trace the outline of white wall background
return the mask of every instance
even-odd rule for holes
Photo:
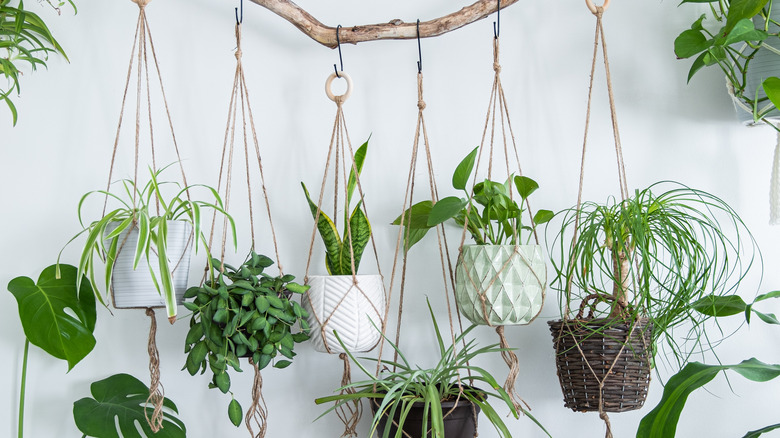
[[[40,11],[70,55],[71,64],[53,56],[48,70],[23,77],[19,124],[12,128],[7,110],[0,110],[0,204],[4,206],[0,279],[2,285],[18,275],[37,276],[78,229],[76,207],[81,194],[105,185],[137,11],[130,1],[79,2],[80,14],[58,16],[42,7]],[[780,286],[780,228],[768,226],[767,189],[775,135],[769,127],[745,128],[738,123],[720,76],[714,71],[700,73],[690,85],[685,84],[689,62],[674,60],[673,38],[702,12],[691,6],[676,8],[676,2],[614,2],[605,19],[630,188],[641,188],[657,180],[672,179],[715,193],[731,204],[744,218],[762,249],[766,268],[762,283],[756,271],[741,289],[746,300]],[[502,75],[526,173],[541,182],[534,205],[558,210],[575,204],[594,22],[581,0],[552,2],[521,2],[502,13]],[[266,176],[286,271],[303,276],[312,222],[298,183],[319,186],[335,108],[323,93],[323,83],[339,57],[267,11],[248,2],[245,6],[244,58],[266,165]],[[147,8],[189,180],[215,185],[234,65],[233,2],[156,0]],[[416,114],[416,45],[414,41],[368,43],[343,47],[345,68],[355,80],[355,90],[345,109],[354,145],[373,135],[363,179],[383,270],[388,282],[396,230],[388,224],[400,211]],[[492,23],[488,19],[442,37],[423,41],[426,117],[442,194],[449,194],[449,176],[460,158],[479,142],[492,79]],[[123,371],[148,381],[146,346],[148,320],[141,311],[99,311],[96,350],[67,375],[66,366],[33,347],[30,360],[26,430],[28,437],[80,436],[72,420],[72,402],[89,394],[89,383]],[[266,371],[264,391],[271,415],[268,436],[337,437],[342,432],[334,415],[312,422],[325,409],[312,403],[338,386],[341,362],[302,345],[292,368]],[[546,321],[559,315],[552,293],[540,319],[530,326],[508,328],[508,338],[521,360],[518,390],[554,436],[602,436],[603,426],[596,414],[576,414],[563,408]],[[776,408],[780,383],[754,384],[734,375],[732,392],[722,377],[692,396],[680,422],[678,436],[739,437],[749,430],[780,421]],[[186,319],[171,327],[160,321],[159,344],[166,395],[177,403],[192,437],[243,437],[248,431],[230,425],[225,411],[230,398],[207,388],[208,376],[192,377],[182,370]],[[423,299],[429,295],[442,317],[444,312],[434,240],[426,240],[417,251],[409,277],[403,344],[423,366],[431,359],[433,343]],[[404,1],[386,2],[300,0],[300,4],[325,23],[349,25],[441,16],[457,8],[451,1]],[[1,356],[0,436],[15,436],[23,334],[12,295],[0,293]],[[599,72],[585,196],[600,201],[617,188],[603,73]],[[780,364],[779,329],[757,323],[724,342],[719,351],[724,364],[753,357]],[[659,401],[663,387],[655,377],[645,410],[611,416],[616,437],[632,436],[640,419]],[[236,396],[248,407],[252,375],[248,372],[233,377]],[[543,436],[526,418],[510,423],[514,436]],[[117,177],[130,175],[130,142],[123,138]],[[248,223],[238,212],[242,243],[237,262],[248,248]],[[159,150],[169,147],[163,119],[157,118]],[[502,376],[506,367],[497,356],[482,364]],[[477,330],[481,342],[496,342],[492,329]],[[484,419],[480,437],[497,436]],[[767,302],[765,310],[778,312],[779,305]],[[259,249],[271,255],[266,237]],[[320,269],[322,258],[316,255],[313,269]],[[75,247],[65,253],[74,262]],[[370,254],[363,265],[370,273]],[[661,366],[661,379],[671,374]]]

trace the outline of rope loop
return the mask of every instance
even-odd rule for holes
[[[593,0],[585,0],[587,6],[590,11],[595,15],[600,17],[608,9],[611,0],[604,0],[604,3],[602,5],[598,6],[593,3]]]

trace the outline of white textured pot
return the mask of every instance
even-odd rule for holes
[[[120,246],[129,231],[129,235],[118,255],[113,269],[111,289],[114,305],[117,309],[132,308],[165,307],[165,302],[155,285],[149,270],[150,266],[159,282],[159,262],[155,253],[150,254],[148,264],[143,256],[136,270],[133,269],[133,261],[138,238],[138,232],[137,227],[123,233],[119,237]],[[167,221],[167,255],[172,274],[177,303],[181,305],[187,286],[189,273],[191,252],[193,240],[191,223],[182,221]]]
[[[765,98],[766,94],[761,86],[764,80],[770,77],[780,77],[780,54],[772,50],[780,51],[780,38],[770,37],[762,43],[772,47],[772,49],[764,47],[760,48],[750,62],[746,75],[746,82],[744,94],[748,96],[755,96],[758,90],[757,98]],[[747,107],[745,103],[733,98],[740,121],[745,124],[753,124],[752,108]],[[780,23],[780,7],[773,7],[769,18]],[[758,29],[763,29],[765,24],[761,16],[753,17],[754,26]],[[774,109],[766,117],[771,120],[780,120],[780,111]],[[768,30],[772,33],[778,32],[778,26],[770,21]],[[759,112],[772,103],[768,101],[760,104],[758,108]],[[753,50],[749,48],[744,49],[748,52]]]
[[[344,344],[351,353],[369,351],[377,345],[381,336],[380,331],[385,309],[385,297],[383,281],[381,275],[357,275],[354,282],[352,275],[340,275],[338,276],[310,276],[307,283],[311,287],[302,300],[302,305],[309,315],[307,320],[311,328],[310,337],[316,351],[330,353],[341,353],[345,352],[333,332],[336,331]]]
[[[544,302],[546,287],[546,265],[540,245],[464,245],[457,264],[455,292],[461,313],[473,323],[487,325],[505,325],[528,324],[540,313]]]

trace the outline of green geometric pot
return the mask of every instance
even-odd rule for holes
[[[540,245],[464,245],[456,269],[455,295],[462,314],[473,323],[492,326],[528,324],[541,312],[546,290],[546,265]]]

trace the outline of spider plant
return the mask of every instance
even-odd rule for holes
[[[382,361],[383,370],[377,377],[348,351],[349,357],[368,378],[345,386],[338,390],[355,390],[316,399],[317,404],[336,402],[334,406],[322,414],[320,418],[343,404],[356,399],[368,399],[376,408],[369,436],[373,436],[379,427],[383,427],[382,438],[389,438],[391,428],[383,426],[389,417],[398,424],[397,438],[403,436],[401,431],[408,415],[416,402],[424,405],[422,436],[443,437],[445,416],[441,402],[446,401],[456,401],[460,403],[471,403],[482,410],[502,438],[508,438],[512,436],[503,420],[489,402],[491,397],[502,400],[515,418],[520,417],[508,395],[494,377],[484,368],[469,364],[475,359],[488,355],[498,354],[505,350],[494,344],[479,348],[474,339],[466,340],[467,335],[477,326],[473,324],[456,337],[453,345],[446,346],[429,301],[428,307],[437,341],[440,359],[433,367],[425,369],[411,364],[398,346],[385,337],[386,341],[398,355],[402,362]],[[521,408],[522,412],[547,433],[543,426],[525,410]],[[489,388],[488,390],[472,387],[475,383]],[[372,357],[363,359],[376,362]]]
[[[556,274],[551,286],[559,291],[564,312],[579,309],[578,319],[604,318],[617,322],[630,322],[646,316],[653,327],[652,347],[655,354],[659,342],[663,341],[680,366],[684,365],[692,353],[710,350],[712,343],[704,324],[712,316],[698,311],[693,304],[708,296],[720,297],[734,294],[759,253],[752,236],[737,213],[721,199],[711,194],[676,183],[660,182],[637,192],[621,202],[611,198],[604,204],[589,202],[564,211],[561,228],[550,247]],[[683,336],[676,336],[677,329],[685,332]]]
[[[133,269],[137,269],[141,261],[145,260],[156,289],[165,298],[168,320],[172,323],[176,320],[177,306],[172,274],[167,249],[168,221],[182,221],[190,223],[193,227],[196,253],[201,243],[208,251],[206,239],[202,231],[203,209],[210,208],[228,217],[234,243],[236,242],[236,233],[234,220],[224,209],[222,201],[217,191],[209,186],[199,184],[182,187],[177,183],[160,181],[159,177],[170,165],[156,171],[149,169],[150,180],[142,186],[129,178],[121,181],[123,191],[121,195],[105,190],[87,192],[81,199],[78,206],[78,217],[83,229],[70,240],[69,244],[82,235],[87,235],[78,266],[78,279],[82,274],[87,275],[101,303],[106,306],[105,296],[110,291],[113,268],[126,236],[132,230],[137,230],[139,235],[134,252]],[[84,214],[85,202],[96,195],[119,203],[119,207],[105,213],[97,220],[85,223]],[[214,202],[194,200],[189,199],[190,192],[202,187],[213,196]],[[96,274],[99,263],[105,265],[102,292]],[[154,256],[158,259],[159,277],[155,274],[150,256]],[[209,270],[213,278],[213,269]],[[211,268],[211,257],[208,261]],[[173,195],[168,197],[170,191]]]

